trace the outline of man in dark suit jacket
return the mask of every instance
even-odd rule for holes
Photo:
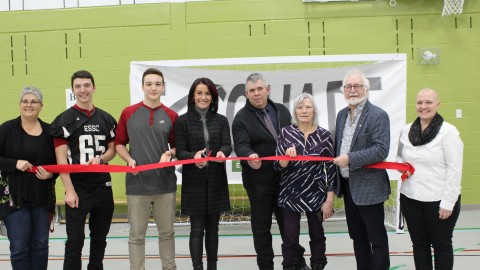
[[[343,82],[344,98],[349,105],[338,113],[336,123],[336,157],[334,162],[338,167],[339,189],[338,196],[343,194],[348,228],[350,237],[353,241],[358,270],[380,270],[389,269],[390,264],[389,255],[388,239],[384,223],[384,202],[388,199],[390,192],[390,184],[386,170],[365,168],[364,166],[383,161],[388,157],[390,138],[390,127],[388,114],[383,110],[368,101],[369,81],[360,71],[355,70],[348,73]]]
[[[247,99],[245,105],[235,116],[232,126],[232,132],[236,156],[255,158],[275,155],[278,135],[283,127],[291,124],[291,114],[284,105],[274,102],[269,98],[270,88],[262,74],[254,73],[247,77],[245,94]],[[260,270],[273,270],[274,266],[271,228],[272,224],[272,212],[275,216],[282,236],[283,233],[282,213],[277,203],[278,198],[280,173],[273,169],[273,161],[250,160],[241,162],[242,168],[242,180],[250,201],[251,209],[251,225],[257,258],[257,264]],[[297,269],[308,269],[302,252],[299,256],[299,264]],[[305,251],[301,245],[300,250]]]

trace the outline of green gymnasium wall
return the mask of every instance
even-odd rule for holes
[[[150,4],[50,10],[0,12],[0,123],[17,116],[20,88],[29,85],[37,86],[43,91],[45,100],[41,118],[48,122],[65,109],[65,89],[69,87],[71,74],[78,69],[89,69],[95,76],[97,88],[93,104],[105,109],[118,119],[122,109],[129,104],[129,65],[130,61],[267,56],[404,53],[408,54],[407,103],[407,123],[415,118],[415,94],[421,87],[437,88],[441,99],[440,113],[460,130],[465,145],[462,199],[463,204],[480,205],[479,159],[476,154],[479,149],[480,90],[476,78],[480,78],[480,1],[465,1],[463,14],[441,17],[443,0],[401,0],[392,8],[387,0],[376,0],[347,3],[304,3],[300,0],[225,0],[202,2]],[[417,48],[440,48],[440,63],[436,65],[418,65]],[[124,200],[124,174],[113,174],[116,200]],[[455,109],[463,109],[463,118],[455,118]],[[113,163],[124,164],[117,157]],[[63,191],[59,180],[59,194]]]

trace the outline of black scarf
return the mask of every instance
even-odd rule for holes
[[[441,127],[444,120],[440,114],[436,113],[436,114],[431,121],[429,125],[425,128],[423,132],[421,130],[420,118],[418,117],[412,124],[408,135],[409,139],[413,146],[417,146],[426,144],[430,142],[435,138],[439,131]]]

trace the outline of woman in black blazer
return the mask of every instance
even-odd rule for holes
[[[202,255],[203,251],[203,238],[205,234],[205,242],[207,258],[207,270],[217,270],[218,236],[218,227],[221,212],[230,210],[228,184],[225,162],[198,162],[193,164],[183,165],[182,178],[181,212],[190,216],[191,228],[189,245],[194,269],[203,269]],[[200,78],[195,80],[190,89],[188,97],[188,111],[177,119],[175,126],[175,141],[178,159],[197,159],[209,154],[214,157],[228,157],[232,151],[229,124],[226,117],[217,113],[218,107],[218,92],[212,81],[207,78]]]

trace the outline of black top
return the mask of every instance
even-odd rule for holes
[[[115,128],[117,124],[116,120],[108,113],[96,107],[92,112],[87,112],[75,106],[72,106],[64,112],[57,116],[51,125],[50,132],[54,138],[59,139],[66,140],[68,143],[69,154],[68,159],[69,164],[84,164],[90,159],[103,154],[107,151],[109,142],[115,139]],[[73,187],[84,186],[88,187],[101,186],[106,186],[106,182],[111,182],[111,178],[109,173],[73,173],[70,175]]]
[[[54,187],[56,178],[59,174],[54,174],[53,178],[46,180],[39,180],[34,173],[20,171],[16,169],[16,164],[18,160],[26,160],[35,166],[56,164],[55,154],[52,137],[49,134],[49,124],[45,123],[39,119],[42,129],[42,133],[38,136],[33,136],[26,133],[21,126],[21,118],[20,117],[3,123],[0,127],[0,167],[2,179],[0,182],[0,216],[4,216],[20,208],[25,205],[33,206],[38,205],[44,205],[49,211],[54,212],[55,204],[56,200]]]
[[[245,106],[235,115],[232,126],[232,132],[234,143],[235,152],[238,157],[247,157],[256,152],[260,157],[275,156],[277,142],[259,115],[259,110],[254,107],[247,98]],[[273,161],[262,161],[261,167],[257,170],[252,169],[246,161],[241,161],[242,169],[242,177],[244,185],[278,185],[280,177],[279,172],[273,169]],[[275,103],[268,99],[268,104],[273,108],[277,127],[275,129],[280,130],[284,127],[291,124],[291,114],[283,104]]]

